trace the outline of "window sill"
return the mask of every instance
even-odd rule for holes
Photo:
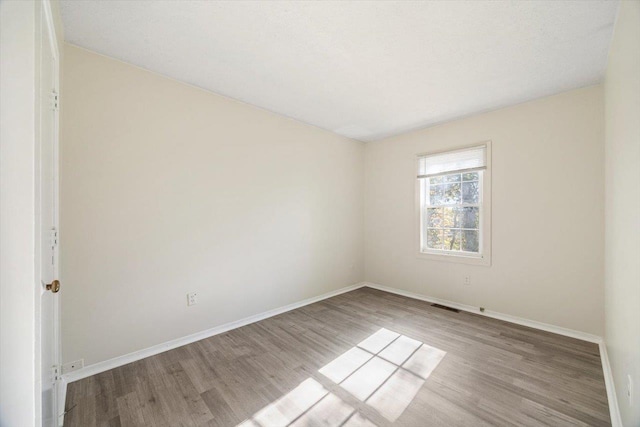
[[[432,252],[423,252],[419,251],[417,255],[417,258],[430,260],[473,265],[489,266],[491,265],[491,261],[490,257],[486,255],[480,256],[474,256],[451,254],[440,253]]]

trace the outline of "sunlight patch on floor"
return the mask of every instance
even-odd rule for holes
[[[297,387],[279,399],[259,411],[250,418],[241,423],[237,427],[277,427],[294,426],[298,427],[311,425],[316,426],[340,426],[352,415],[355,409],[325,388],[313,378],[308,378]]]
[[[291,425],[296,427],[309,426],[339,426],[356,410],[351,406],[332,393],[330,393],[308,411],[299,418]]]
[[[309,378],[301,383],[300,385],[276,401],[270,404],[255,414],[251,419],[239,425],[243,427],[256,426],[287,426],[303,414],[310,408],[326,396],[329,392],[319,383],[313,379]]]
[[[444,351],[398,333],[382,328],[320,369],[319,372],[358,399],[373,408],[385,418],[392,422],[398,419],[406,409],[446,354]],[[297,387],[259,411],[250,418],[241,423],[238,427],[334,426],[351,427],[375,427],[374,423],[366,418],[353,407],[328,390],[314,378],[308,378]]]
[[[344,380],[356,370],[374,356],[370,353],[357,347],[354,347],[348,351],[320,369],[319,372],[327,377],[337,384]]]
[[[340,385],[360,400],[364,401],[377,389],[393,374],[397,367],[393,364],[377,357],[375,357],[358,369],[344,381]]]
[[[319,371],[354,396],[372,407],[389,421],[395,421],[409,405],[425,382],[444,357],[446,352],[395,332],[382,328],[345,353],[323,367]]]
[[[375,424],[363,416],[359,413],[355,413],[344,425],[343,423],[342,427],[377,427],[376,424]]]

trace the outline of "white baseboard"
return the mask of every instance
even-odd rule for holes
[[[497,312],[489,310],[485,310],[484,312],[480,312],[479,307],[472,306],[432,297],[368,282],[366,282],[365,286],[376,289],[411,298],[439,304],[480,315],[517,324],[582,340],[594,343],[599,344],[603,341],[602,337],[587,333],[557,326]]]
[[[480,312],[478,307],[471,306],[415,293],[368,282],[364,286],[415,299],[443,305],[461,310],[509,322],[578,339],[598,344],[605,382],[612,427],[623,427],[618,405],[613,377],[609,361],[605,343],[603,338],[596,335],[531,320],[497,312],[487,310]]]
[[[278,308],[225,324],[193,334],[156,345],[121,356],[86,366],[81,369],[62,375],[67,384],[105,371],[121,366],[182,346],[204,339],[281,314],[307,305],[363,287],[365,283],[359,283],[354,285],[342,288],[322,295],[310,298]]]
[[[610,413],[612,427],[623,427],[617,399],[613,375],[610,364],[605,342],[599,343],[599,348],[605,383],[607,392],[607,396]]]
[[[86,366],[79,370],[63,375],[60,395],[63,411],[66,393],[66,384],[139,360],[222,333],[284,313],[328,298],[364,287],[368,287],[379,290],[415,299],[444,305],[464,311],[570,337],[598,344],[599,346],[612,423],[612,427],[622,427],[611,370],[605,345],[602,337],[587,333],[544,323],[488,310],[480,312],[478,307],[458,303],[368,282],[363,282],[339,289],[322,295],[310,298],[278,308],[196,333],[101,362]],[[60,427],[63,418],[61,416]]]

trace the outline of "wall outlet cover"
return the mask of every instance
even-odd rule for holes
[[[187,305],[189,306],[197,304],[197,294],[196,292],[192,292],[187,294]]]

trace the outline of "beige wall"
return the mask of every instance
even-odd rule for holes
[[[593,334],[602,335],[604,329],[603,300],[603,109],[602,87],[598,85],[577,90],[368,144],[365,159],[366,194],[365,199],[365,277],[367,281],[435,297]],[[492,140],[492,265],[488,267],[421,259],[417,258],[414,194],[416,154],[465,146],[488,140]],[[465,286],[462,279],[471,276],[471,285]]]
[[[621,417],[625,426],[640,426],[640,2],[622,1],[610,53],[605,85],[606,137],[605,147],[606,159],[606,246],[605,283],[606,342],[614,379]],[[627,375],[631,376],[635,385],[634,404],[630,404],[627,394]]]
[[[66,44],[61,153],[61,226],[63,297],[63,362],[84,358],[89,365],[365,280],[447,300],[598,335],[604,333],[604,167],[603,163],[604,113],[602,85],[577,90],[372,143],[365,145]],[[485,267],[416,258],[414,208],[415,154],[477,143],[492,140],[492,266]],[[198,292],[199,304],[186,307],[186,292]],[[463,285],[463,276],[471,276],[471,286]]]
[[[61,213],[63,358],[65,363],[82,358],[89,365],[359,282],[363,276],[363,144],[133,67],[66,44],[61,149]],[[187,308],[186,293],[197,291],[199,304]]]

